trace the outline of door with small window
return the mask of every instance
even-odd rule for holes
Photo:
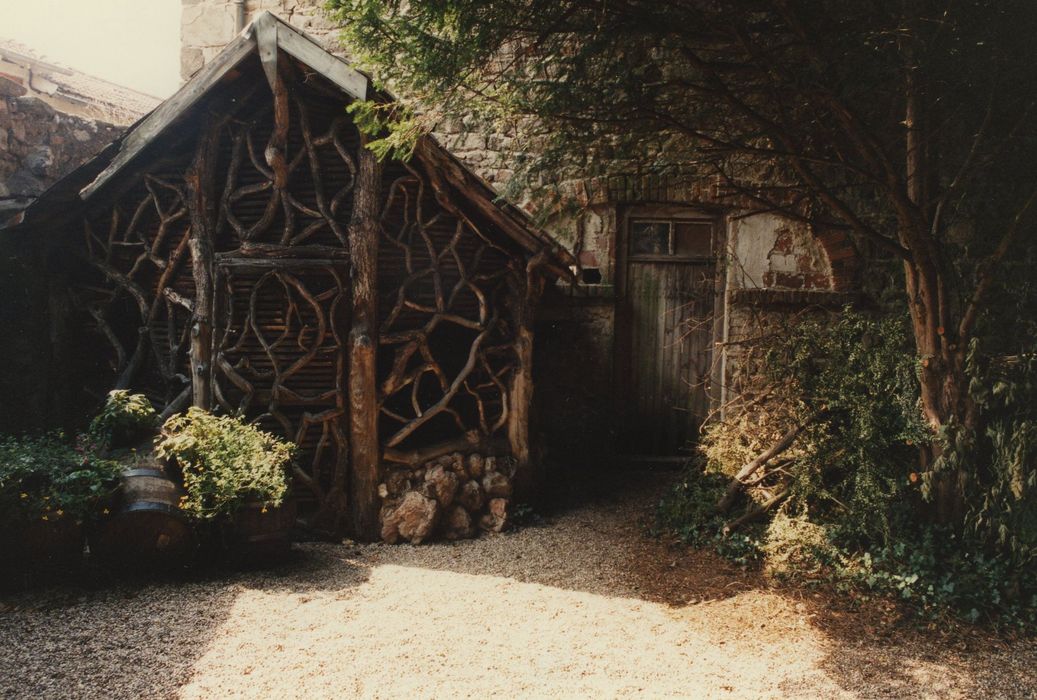
[[[685,216],[638,216],[632,213],[625,221],[626,262],[617,338],[617,362],[621,451],[629,455],[674,456],[684,453],[694,442],[710,407],[709,388],[712,366],[717,270],[717,224],[712,218]]]

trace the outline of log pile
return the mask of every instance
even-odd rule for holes
[[[480,532],[502,532],[508,524],[515,464],[512,458],[455,452],[425,463],[414,469],[395,469],[379,486],[379,494],[383,501],[380,516],[382,540],[391,544],[406,541],[417,544],[438,538],[454,540],[476,537]]]

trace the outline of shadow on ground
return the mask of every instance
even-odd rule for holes
[[[175,580],[100,580],[87,587],[63,588],[3,599],[0,617],[0,697],[274,697],[511,695],[577,697],[626,695],[716,697],[1035,697],[1037,652],[1032,644],[1004,641],[969,631],[921,632],[880,606],[854,608],[827,592],[778,586],[756,573],[744,571],[710,554],[646,535],[646,519],[673,472],[628,469],[596,476],[592,486],[576,489],[579,498],[544,511],[542,521],[505,534],[472,541],[416,546],[304,544],[286,565],[266,571],[206,571]]]

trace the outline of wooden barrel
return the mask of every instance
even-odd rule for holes
[[[271,563],[284,559],[290,551],[292,530],[296,520],[296,507],[294,501],[286,499],[280,507],[266,507],[260,502],[247,502],[236,511],[231,521],[231,531],[226,544],[230,558],[241,563],[254,564]]]
[[[119,496],[113,510],[103,521],[91,541],[91,551],[111,565],[147,570],[172,568],[187,563],[194,546],[194,540],[188,520],[179,508],[179,502],[184,493],[181,487],[168,477],[163,468],[156,466],[130,468],[123,472]]]

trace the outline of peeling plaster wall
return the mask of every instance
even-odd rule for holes
[[[748,289],[753,288],[813,290],[831,288],[830,268],[824,251],[805,226],[772,214],[761,214],[732,220],[729,227],[728,238],[732,259],[729,283],[732,287]]]

